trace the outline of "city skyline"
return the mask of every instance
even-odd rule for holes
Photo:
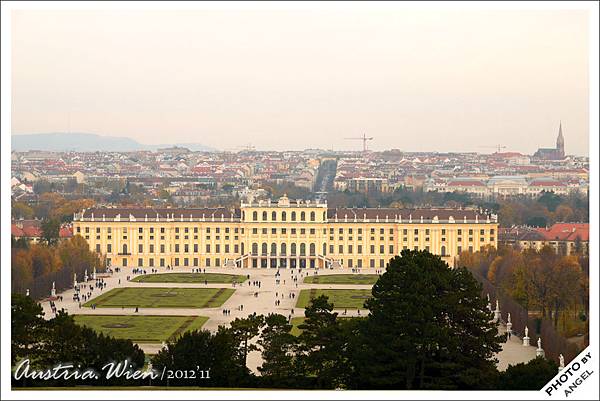
[[[89,136],[94,139],[103,140],[132,140],[131,144],[140,145],[139,149],[130,149],[120,150],[120,152],[151,151],[159,151],[170,147],[188,149],[194,151],[219,153],[224,152],[254,151],[259,152],[294,152],[313,151],[344,153],[364,153],[366,145],[366,152],[375,152],[398,151],[405,153],[424,153],[455,154],[466,153],[489,154],[519,153],[500,143],[490,146],[481,146],[477,149],[471,150],[453,150],[433,149],[411,150],[395,147],[380,149],[371,149],[369,144],[373,137],[369,137],[364,140],[365,134],[361,137],[352,137],[343,139],[361,140],[362,144],[356,142],[356,148],[348,148],[344,147],[338,148],[333,147],[329,148],[308,145],[303,148],[291,149],[280,148],[276,149],[264,148],[258,148],[251,142],[244,143],[234,148],[220,148],[207,146],[200,142],[191,142],[187,143],[175,142],[151,143],[139,142],[133,138],[125,136],[114,136],[73,132],[68,133],[59,132],[55,133],[32,133],[12,134],[18,137],[32,137],[36,139],[25,142],[30,143],[39,139],[43,136],[48,136],[48,140],[41,145],[33,146],[22,145],[27,147],[15,149],[13,144],[13,151],[22,152],[37,150],[55,152],[66,152],[70,151],[79,152],[99,151],[106,152],[119,152],[115,150],[107,150],[103,149],[89,150],[90,144],[86,142],[81,150],[80,142],[82,137]],[[58,148],[47,148],[48,141],[54,141],[58,136],[64,141],[72,135],[75,142],[73,147],[66,147],[58,144]],[[554,146],[549,148],[539,148],[535,151],[522,153],[522,154],[536,156],[540,150],[554,150]],[[565,152],[562,156],[589,157],[589,153],[581,155],[577,154],[569,154]],[[559,134],[562,138],[562,126],[559,122]]]
[[[506,146],[505,150],[529,154],[554,144],[561,120],[567,154],[585,155],[589,154],[588,61],[587,11],[460,10],[444,11],[393,8],[330,10],[300,10],[86,11],[15,11],[12,28],[13,56],[12,133],[17,134],[48,132],[88,132],[107,136],[128,137],[145,144],[195,142],[222,150],[232,150],[251,143],[259,150],[297,150],[313,148],[360,151],[363,143],[346,137],[370,136],[376,138],[367,145],[372,150],[493,152],[496,145]]]

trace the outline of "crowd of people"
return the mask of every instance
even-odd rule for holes
[[[102,291],[107,287],[107,283],[104,278],[96,278],[83,283],[76,283],[75,288],[74,286],[75,291],[72,297],[73,302],[77,302],[79,309],[83,308],[81,304],[91,300],[95,289]],[[51,300],[51,310],[56,314],[56,308],[52,308],[52,304],[57,300],[62,301],[64,296],[60,295]],[[92,305],[92,309],[95,309],[95,305]],[[90,285],[89,281],[93,281]]]
[[[50,300],[49,303],[52,313],[56,315],[58,311],[56,304],[54,300]],[[62,296],[56,298],[62,300]]]

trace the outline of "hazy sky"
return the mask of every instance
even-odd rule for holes
[[[539,147],[553,147],[561,119],[568,154],[588,154],[588,24],[586,11],[413,10],[395,8],[345,9],[334,10],[88,11],[14,11],[12,22],[12,133],[82,132],[131,137],[143,143],[197,142],[224,150],[251,143],[259,149],[296,149],[313,148],[360,149],[362,142],[342,139],[363,134],[376,137],[369,145],[371,149],[494,151],[484,146],[506,145],[509,150],[532,153]]]

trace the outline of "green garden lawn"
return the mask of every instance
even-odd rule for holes
[[[299,336],[302,332],[302,331],[298,326],[305,322],[305,317],[295,317],[291,319],[290,323],[292,326],[290,333],[291,334],[295,336]]]
[[[208,319],[208,317],[200,316],[162,316],[140,315],[74,315],[75,322],[79,325],[88,327],[94,330],[119,339],[128,339],[138,343],[161,343],[161,342],[174,339],[184,332],[193,330],[200,329]]]
[[[333,303],[335,309],[353,308],[356,309],[363,308],[363,305],[366,300],[371,297],[371,289],[311,289],[309,290],[301,290],[296,305],[299,308],[306,308],[308,305],[310,300],[319,296],[324,295],[328,297],[330,303]]]
[[[304,284],[355,284],[372,285],[376,283],[379,278],[379,275],[373,274],[337,274],[333,275],[319,275],[309,276],[304,278]]]
[[[113,289],[85,303],[84,306],[89,307],[94,304],[98,307],[110,307],[114,308],[121,307],[133,308],[137,307],[150,308],[206,308],[219,307],[233,294],[235,290],[222,288],[186,288],[127,287]]]
[[[135,277],[132,281],[138,282],[157,283],[230,283],[234,282],[241,283],[247,280],[246,276],[241,275],[214,273],[162,273],[160,274],[148,274]]]

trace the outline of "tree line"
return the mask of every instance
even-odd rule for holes
[[[72,286],[74,274],[77,274],[78,280],[82,280],[86,269],[90,277],[94,268],[99,272],[104,270],[103,258],[90,250],[87,241],[78,234],[71,238],[57,243],[52,242],[30,243],[25,240],[16,240],[12,237],[11,258],[11,287],[13,292],[23,294],[29,289],[32,297],[37,299],[50,296],[52,283],[55,282],[57,293]]]
[[[96,202],[92,199],[87,198],[71,199],[67,199],[58,193],[54,192],[44,192],[38,196],[36,201],[29,203],[13,201],[11,207],[12,218],[16,220],[22,219],[57,220],[60,222],[68,222],[72,221],[74,213],[79,213],[82,209],[92,207]]]
[[[569,313],[582,322],[587,321],[589,302],[589,258],[581,255],[558,256],[552,247],[546,246],[540,250],[530,249],[520,250],[510,246],[501,245],[497,249],[489,246],[478,252],[462,252],[459,256],[459,263],[486,278],[502,293],[507,295],[516,301],[527,310],[538,312],[542,318],[552,319],[555,328],[559,329],[559,322],[565,313]]]
[[[150,360],[154,370],[209,371],[209,376],[197,374],[192,378],[175,377],[152,381],[152,385],[243,388],[316,389],[434,389],[443,390],[506,389],[539,389],[558,371],[555,362],[542,359],[515,366],[502,373],[497,370],[495,355],[500,351],[503,340],[481,294],[481,286],[466,268],[450,269],[440,258],[425,251],[406,250],[393,259],[372,289],[372,297],[364,303],[370,314],[361,318],[340,318],[325,295],[313,299],[305,310],[304,322],[299,326],[301,333],[293,336],[292,326],[286,317],[278,314],[256,315],[236,319],[229,326],[220,326],[216,332],[202,330],[188,331],[169,343]],[[13,295],[13,364],[23,357],[33,357],[38,366],[46,367],[64,360],[96,367],[105,361],[128,357],[140,368],[144,355],[130,342],[94,334],[90,330],[73,325],[72,318],[62,313],[48,322],[41,319],[41,308],[27,296]],[[260,352],[264,363],[258,368],[260,375],[254,375],[246,365],[250,352]],[[150,382],[131,381],[120,385],[148,385]]]
[[[520,225],[543,227],[551,225],[557,222],[589,222],[589,197],[581,194],[559,195],[552,192],[543,192],[540,196],[532,198],[525,196],[502,199],[500,198],[487,200],[462,192],[444,193],[423,191],[422,187],[414,190],[401,187],[390,193],[378,192],[362,193],[346,191],[335,191],[328,193],[327,198],[329,207],[386,207],[401,208],[424,207],[480,207],[498,215],[500,224],[505,227]]]

